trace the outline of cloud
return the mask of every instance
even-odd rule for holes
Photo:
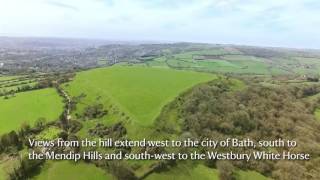
[[[60,8],[64,8],[76,11],[79,11],[79,9],[74,6],[59,2],[51,1],[46,2],[50,5],[55,6]]]
[[[128,40],[159,40],[182,41],[190,41],[220,43],[234,43],[241,44],[320,48],[320,38],[318,34],[320,30],[320,1],[316,0],[213,0],[134,0],[27,0],[0,0],[0,34],[38,36],[51,36],[97,38]]]

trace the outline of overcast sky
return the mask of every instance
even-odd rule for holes
[[[320,48],[320,0],[0,0],[0,36],[33,36],[108,39],[113,40],[144,40],[179,41],[207,42],[212,43],[237,44],[310,48]]]

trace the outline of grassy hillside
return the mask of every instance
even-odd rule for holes
[[[52,89],[42,89],[44,90],[39,90],[27,92],[19,93],[14,96],[16,97],[11,97],[8,99],[0,98],[0,113],[1,115],[0,120],[1,124],[6,124],[1,126],[0,127],[0,134],[5,133],[9,131],[18,129],[22,123],[27,122],[25,123],[33,124],[37,119],[42,117],[52,121],[57,119],[62,111],[63,111],[63,107],[62,98],[57,94],[56,90]]]
[[[115,67],[97,69],[79,73],[76,77],[74,81],[69,84],[66,88],[72,96],[77,96],[83,93],[87,95],[84,102],[87,104],[93,103],[99,101],[106,105],[115,104],[123,111],[133,118],[135,123],[146,126],[151,125],[155,117],[159,114],[162,107],[167,103],[172,100],[181,92],[191,87],[196,84],[214,79],[216,76],[208,74],[167,69],[157,68],[135,67],[122,67],[119,66]]]
[[[109,45],[100,47],[96,51],[92,48],[73,55],[69,51],[67,56],[60,54],[51,58],[47,53],[43,64],[37,61],[37,68],[31,70],[19,62],[17,67],[27,69],[26,75],[0,76],[0,135],[19,128],[24,122],[33,125],[41,117],[51,121],[57,120],[64,107],[62,96],[66,99],[65,113],[57,123],[48,124],[42,128],[27,128],[16,136],[12,133],[1,138],[0,151],[0,179],[15,179],[52,180],[80,180],[91,179],[95,180],[116,179],[177,180],[199,179],[210,180],[226,179],[243,180],[269,180],[264,175],[277,179],[293,176],[297,179],[307,179],[317,176],[320,171],[318,151],[320,153],[319,138],[320,106],[317,100],[320,96],[319,74],[320,62],[320,52],[315,53],[285,49],[196,44],[192,45],[183,44],[159,44],[135,46]],[[310,153],[314,157],[307,162],[299,161],[278,162],[274,161],[239,161],[201,160],[197,161],[187,160],[140,160],[103,161],[87,160],[76,163],[69,161],[48,161],[43,162],[25,161],[30,150],[43,151],[43,148],[26,146],[27,139],[51,140],[59,137],[69,140],[97,139],[98,138],[118,140],[140,140],[144,138],[151,140],[183,140],[187,138],[199,140],[206,138],[221,140],[229,137],[246,138],[257,140],[265,138],[269,140],[281,138],[297,140],[299,146],[294,152]],[[62,152],[76,151],[80,153],[90,150],[105,153],[132,153],[138,155],[146,151],[151,154],[180,152],[189,153],[196,150],[200,152],[213,151],[210,147],[189,148],[153,147],[112,147],[108,148],[96,147],[63,148],[63,147],[47,149]],[[216,151],[223,152],[231,150],[236,153],[244,153],[256,150],[266,151],[270,148],[225,148],[219,147]],[[54,89],[31,90],[55,86],[60,94]],[[283,148],[271,148],[273,152],[281,153]]]
[[[271,179],[264,176],[257,172],[253,171],[244,171],[241,170],[237,171],[237,180],[269,180]]]
[[[190,165],[186,163],[180,163],[179,165],[173,168],[169,171],[165,171],[160,173],[154,173],[147,177],[145,180],[160,180],[164,179],[171,180],[181,180],[192,179],[211,180],[218,180],[219,178],[219,171],[216,169],[212,169],[200,164],[195,166],[196,167],[190,167]],[[257,172],[253,171],[245,171],[239,170],[237,171],[236,172],[236,180],[271,180]]]
[[[115,179],[110,175],[106,174],[103,170],[96,167],[92,164],[79,163],[75,164],[71,162],[67,161],[61,161],[59,162],[47,162],[41,170],[41,174],[40,174],[32,179],[35,180],[86,180],[108,180]]]
[[[218,180],[218,171],[215,169],[211,169],[203,165],[198,165],[196,166],[197,167],[191,168],[187,165],[182,165],[182,162],[181,164],[167,171],[159,173],[154,173],[147,177],[146,180],[164,180],[162,179],[171,180],[181,180],[192,179],[211,180]]]

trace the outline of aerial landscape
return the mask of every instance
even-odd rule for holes
[[[248,179],[281,179],[294,173],[301,179],[317,178],[319,170],[320,90],[319,78],[320,60],[320,51],[312,50],[192,43],[126,44],[122,43],[92,46],[84,43],[82,47],[75,47],[71,44],[72,40],[31,38],[18,41],[14,38],[3,38],[15,47],[1,46],[1,79],[0,83],[1,141],[1,179],[88,179],[162,179],[166,178],[185,179],[191,177],[205,179],[219,179],[221,173],[225,173],[225,178]],[[293,138],[302,144],[296,151],[310,152],[315,158],[309,161],[276,162],[254,161],[247,163],[241,162],[189,161],[158,160],[130,161],[121,160],[72,162],[47,160],[43,161],[27,160],[26,154],[32,147],[28,147],[28,138],[47,139],[61,138],[65,139],[106,138],[139,140],[147,137],[151,139],[173,139],[214,137],[221,138],[229,136],[236,137],[250,137],[257,140],[262,137],[275,138]],[[102,149],[106,151],[140,152],[144,149],[135,147],[128,149]],[[186,151],[182,149],[149,148],[150,152]],[[68,50],[57,50],[55,43],[60,41],[69,46]],[[40,42],[30,48],[25,44]],[[46,48],[45,56],[38,50]],[[83,59],[71,58],[81,54]],[[43,58],[51,60],[42,62]]]
[[[274,0],[262,1],[240,0],[30,0],[0,0],[0,180],[320,180],[320,0]]]

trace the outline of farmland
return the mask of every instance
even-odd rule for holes
[[[23,123],[26,123],[32,125],[36,122],[36,120],[40,118],[44,118],[49,121],[53,121],[58,118],[63,109],[63,105],[62,100],[58,95],[54,89],[45,89],[39,90],[29,92],[19,93],[14,96],[16,97],[11,97],[8,99],[0,98],[0,105],[1,123],[5,123],[5,126],[0,126],[0,134],[8,132],[12,130],[18,130]]]
[[[110,175],[106,174],[102,169],[97,168],[93,165],[89,165],[84,163],[80,163],[74,164],[72,162],[64,161],[62,162],[49,162],[45,164],[42,170],[40,175],[34,177],[33,180],[48,180],[63,179],[67,180],[70,179],[85,180],[89,179],[96,180],[112,180],[115,178]]]
[[[134,67],[114,67],[110,68],[105,68],[79,73],[74,81],[66,86],[67,91],[73,96],[78,96],[82,93],[87,95],[85,102],[90,103],[94,102],[98,97],[102,97],[99,101],[106,101],[105,105],[115,104],[124,112],[138,124],[142,126],[147,126],[152,125],[154,118],[159,114],[162,107],[167,103],[172,100],[180,93],[198,83],[205,82],[216,78],[216,76],[208,74],[201,73],[154,68]]]
[[[0,76],[0,80],[1,82],[6,81],[13,80],[11,79],[15,79],[19,76]]]
[[[170,180],[172,179],[177,180],[194,179],[213,180],[218,180],[218,171],[215,169],[210,169],[203,165],[197,165],[194,167],[190,167],[190,165],[186,163],[187,164],[182,164],[175,167],[169,171],[160,173],[154,173],[145,179],[148,180],[159,180],[166,179]]]
[[[39,74],[35,74],[33,75],[25,76],[27,75],[18,76],[0,76],[0,94],[6,94],[10,92],[14,92],[18,91],[22,89],[30,89],[35,87],[39,81],[43,79],[43,76]]]
[[[320,67],[319,61],[320,57],[315,58],[313,57],[305,57],[301,55],[289,52],[283,51],[280,56],[271,56],[258,55],[254,53],[254,47],[250,53],[249,53],[238,47],[233,47],[221,48],[208,48],[205,50],[191,51],[175,54],[170,54],[164,57],[156,58],[154,60],[145,62],[146,66],[163,67],[169,67],[177,69],[181,69],[201,71],[207,72],[240,74],[263,75],[285,75],[292,74],[290,75],[298,74],[300,75],[317,74]],[[270,54],[275,53],[271,49]]]
[[[26,146],[27,139],[50,140],[60,138],[67,140],[110,138],[118,140],[140,140],[146,138],[152,140],[175,140],[210,138],[221,138],[234,137],[255,139],[267,137],[274,139],[279,137],[297,140],[301,145],[297,150],[316,155],[319,150],[319,122],[320,117],[319,104],[320,87],[319,83],[320,53],[299,50],[238,46],[179,43],[173,44],[128,45],[110,45],[79,51],[60,51],[58,56],[55,51],[48,50],[44,61],[40,63],[41,56],[35,52],[29,54],[32,60],[22,65],[20,69],[15,67],[16,60],[12,60],[0,77],[0,121],[3,125],[0,128],[1,139],[0,143],[0,179],[14,178],[39,180],[62,179],[118,179],[122,180],[133,179],[149,180],[172,179],[219,179],[223,176],[237,180],[265,180],[269,178],[279,179],[282,174],[300,172],[296,176],[301,179],[310,175],[315,176],[319,170],[317,157],[305,163],[301,162],[263,161],[233,162],[207,159],[198,161],[160,160],[137,161],[81,160],[77,163],[66,161],[26,161],[26,153],[31,150],[43,151],[39,148]],[[112,148],[91,147],[69,148],[61,147],[58,151],[64,152],[75,151],[83,152],[89,149],[106,153],[122,152],[127,153],[138,153],[146,151],[153,153],[166,153],[177,152],[190,153],[193,148],[146,148],[138,147]],[[198,152],[204,152],[211,150],[205,147],[199,147]],[[235,152],[242,153],[242,149],[234,149]],[[217,149],[217,151],[229,151],[229,149]],[[299,167],[298,171],[291,167]]]
[[[160,173],[154,173],[146,178],[146,180],[154,180],[170,179],[178,180],[193,179],[214,180],[218,180],[219,178],[219,171],[216,169],[209,168],[205,166],[200,164],[194,165],[193,166],[187,163],[182,163],[177,166],[173,168],[169,171],[167,171]],[[247,171],[237,170],[235,174],[236,179],[239,180],[269,180],[266,177],[254,171]]]
[[[250,179],[257,180],[269,180],[271,179],[267,178],[264,176],[254,171],[244,171],[240,170],[237,172],[237,176],[238,180],[246,180]]]

